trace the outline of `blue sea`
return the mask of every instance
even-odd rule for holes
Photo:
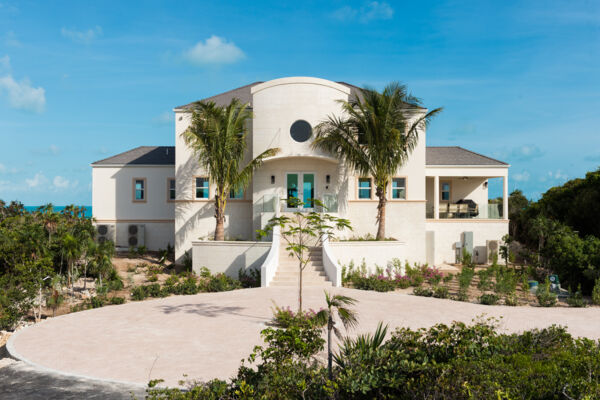
[[[85,209],[85,217],[87,218],[91,218],[92,216],[92,206],[83,206]],[[31,212],[35,211],[41,206],[26,206],[24,207],[27,211]],[[58,212],[62,211],[66,207],[64,206],[53,206],[54,210]]]

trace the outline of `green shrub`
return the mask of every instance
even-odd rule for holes
[[[507,294],[514,293],[516,290],[518,281],[518,277],[514,270],[509,268],[503,267],[498,267],[496,274],[496,280],[495,291],[500,294]]]
[[[363,277],[355,277],[353,282],[356,289],[367,290],[371,290],[381,292],[386,292],[395,290],[396,286],[396,282],[390,278],[386,276],[380,275],[379,276],[373,275]]]
[[[439,287],[435,287],[433,293],[433,297],[437,298],[441,298],[445,299],[449,297],[449,292],[447,287],[443,286],[437,286]]]
[[[479,290],[483,291],[490,290],[493,286],[492,278],[493,272],[494,272],[492,268],[487,268],[489,269],[484,269],[477,272],[478,278],[479,276],[479,281],[477,286]]]
[[[397,287],[401,289],[405,289],[411,286],[411,282],[410,278],[406,276],[402,276],[398,275],[394,280]]]
[[[511,294],[506,295],[504,299],[504,304],[508,306],[518,306],[519,304],[518,298],[516,294],[515,293],[511,293]]]
[[[238,279],[241,284],[242,288],[246,288],[261,287],[261,272],[259,268],[253,268],[245,269],[241,268],[238,272]]]
[[[125,299],[124,297],[120,297],[116,296],[110,298],[110,304],[115,305],[123,304],[125,303]]]
[[[142,256],[144,256],[147,252],[147,247],[144,245],[142,245],[137,247],[137,255]]]
[[[193,264],[191,254],[190,256],[189,251],[186,251],[183,258],[183,263],[185,271],[191,272],[192,270]]]
[[[577,307],[579,308],[588,306],[583,296],[581,289],[581,285],[579,285],[577,290],[574,294],[570,294],[570,298],[567,298],[567,303],[572,307]]]
[[[499,301],[499,297],[496,294],[486,293],[479,297],[479,301],[481,304],[488,305],[495,305]]]
[[[443,277],[443,282],[447,284],[451,282],[454,278],[455,275],[451,274],[447,274],[447,275]]]
[[[134,246],[130,246],[128,250],[127,258],[136,258],[138,254]]]
[[[240,282],[234,279],[223,273],[219,273],[209,277],[205,282],[204,289],[208,292],[217,292],[228,291],[241,288],[242,287]]]
[[[98,296],[92,296],[89,300],[90,307],[93,308],[100,308],[104,306],[105,302],[105,298]]]
[[[460,288],[455,299],[455,300],[464,302],[468,302],[469,300],[468,294],[466,289]]]
[[[600,305],[600,278],[598,278],[595,283],[592,293],[592,303],[596,305]]]
[[[150,274],[147,278],[148,281],[151,282],[157,282],[158,280],[158,276],[155,274]]]
[[[137,286],[132,289],[131,295],[131,299],[135,301],[141,301],[145,299],[148,295],[144,286]]]
[[[417,287],[415,287],[413,291],[413,294],[417,296],[430,297],[432,297],[434,293],[431,289],[427,288]]]
[[[148,297],[164,297],[164,293],[161,289],[161,288],[160,284],[156,283],[152,283],[154,284],[146,285],[145,287],[145,291]]]
[[[540,306],[545,307],[551,307],[555,305],[557,301],[557,295],[551,292],[550,287],[550,283],[549,279],[546,279],[545,283],[538,286],[536,294],[537,299]]]
[[[460,273],[458,274],[459,288],[465,291],[470,287],[472,281],[475,274],[475,272],[474,268],[470,267],[463,267]]]
[[[199,288],[197,284],[195,276],[189,276],[175,286],[175,294],[187,295],[191,295],[199,293]]]

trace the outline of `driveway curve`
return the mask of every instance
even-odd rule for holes
[[[175,386],[186,374],[188,379],[208,380],[215,378],[226,379],[235,374],[242,359],[247,357],[254,345],[261,343],[260,332],[271,318],[273,305],[297,307],[297,288],[256,288],[217,293],[206,293],[190,296],[179,296],[107,307],[52,318],[24,329],[12,336],[7,347],[12,356],[40,368],[69,375],[145,386],[150,379],[164,379],[166,385]],[[500,329],[505,332],[515,332],[557,324],[566,326],[572,335],[600,339],[600,307],[582,309],[491,306],[414,296],[397,292],[381,293],[333,287],[332,292],[345,294],[358,300],[359,327],[348,334],[372,332],[380,320],[388,323],[391,328],[400,327],[418,328],[455,321],[469,322],[481,315],[501,318]],[[304,291],[304,307],[317,309],[324,305],[323,288],[307,287]]]

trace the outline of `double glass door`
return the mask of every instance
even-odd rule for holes
[[[286,176],[287,200],[287,210],[310,209],[314,208],[314,200],[316,195],[315,190],[315,173],[287,173]],[[293,198],[300,200],[304,204],[302,205],[296,204]]]

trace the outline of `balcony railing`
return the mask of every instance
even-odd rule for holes
[[[441,203],[439,211],[439,219],[503,219],[503,210],[501,204],[488,204],[483,206],[471,207],[467,204],[455,204]],[[434,205],[428,204],[426,208],[426,218],[434,219]]]
[[[317,205],[313,207],[290,207],[288,204],[287,199],[278,197],[277,195],[264,195],[259,199],[258,203],[260,210],[264,213],[275,212],[276,208],[283,212],[297,211],[306,212],[315,211],[321,213],[338,213],[339,207],[338,196],[330,194],[325,194],[319,199],[323,206]]]

